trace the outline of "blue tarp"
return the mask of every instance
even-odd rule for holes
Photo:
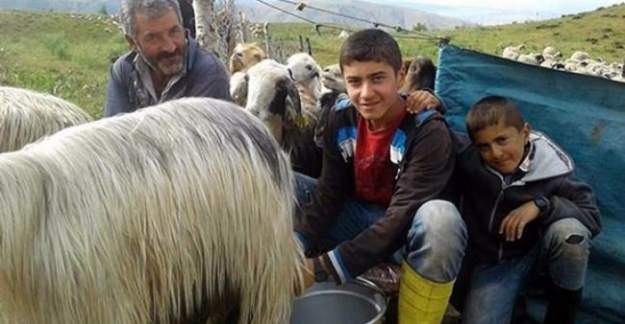
[[[439,66],[435,86],[437,94],[442,98],[448,108],[447,117],[454,129],[465,131],[464,118],[469,107],[482,97],[489,95],[501,95],[515,100],[532,127],[547,134],[564,148],[573,158],[576,164],[576,176],[591,185],[596,193],[603,220],[603,231],[593,242],[583,301],[578,318],[579,323],[625,323],[625,89],[625,84],[605,79],[532,66],[448,45],[441,48],[439,54]]]

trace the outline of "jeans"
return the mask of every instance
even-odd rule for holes
[[[432,200],[423,204],[417,211],[414,217],[402,250],[403,257],[412,268],[420,275],[429,280],[441,283],[445,283],[454,280],[459,272],[467,243],[467,232],[466,227],[457,209],[452,203],[442,200]],[[386,208],[351,198],[346,200],[334,223],[324,238],[334,246],[355,237],[385,215]],[[310,196],[316,187],[317,183],[315,179],[296,173],[297,202],[301,205],[310,200]]]
[[[550,277],[554,284],[561,288],[569,290],[577,290],[582,288],[584,282],[590,247],[591,234],[587,228],[574,218],[567,218],[556,221],[548,227],[540,243],[524,256],[495,264],[479,264],[474,268],[470,281],[470,286],[463,314],[463,323],[486,323],[501,324],[510,322],[517,296],[528,280],[537,264],[546,266]]]

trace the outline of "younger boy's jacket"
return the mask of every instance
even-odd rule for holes
[[[529,149],[525,159],[522,163],[522,170],[507,183],[502,175],[482,162],[478,150],[464,138],[458,139],[461,143],[457,161],[457,172],[459,176],[457,183],[461,185],[463,195],[461,211],[469,232],[470,244],[481,261],[498,261],[524,255],[535,245],[548,225],[563,218],[576,218],[596,236],[601,230],[600,214],[590,187],[586,184],[572,179],[573,163],[566,153],[542,133],[531,131]],[[505,217],[514,209],[538,197],[543,197],[549,200],[549,206],[533,221],[526,225],[521,239],[508,243],[503,236],[498,234],[500,225]]]
[[[361,273],[390,256],[404,244],[407,236],[407,231],[418,208],[424,203],[433,199],[449,198],[449,185],[455,162],[455,147],[449,130],[443,117],[437,111],[425,111],[418,115],[406,115],[393,136],[390,147],[390,159],[395,170],[395,182],[392,199],[383,217],[352,240],[345,242],[323,255],[326,265],[331,265],[331,271],[337,281],[342,282]],[[295,218],[295,230],[310,254],[323,252],[328,248],[321,239],[328,231],[334,220],[339,214],[344,202],[354,194],[354,168],[353,163],[357,137],[358,112],[348,99],[339,100],[329,115],[324,134],[324,153],[322,173],[318,181],[318,186],[309,203],[302,208],[303,214]]]

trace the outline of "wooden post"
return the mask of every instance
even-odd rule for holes
[[[302,52],[304,51],[304,44],[302,35],[297,36],[299,37],[299,51]]]
[[[271,50],[271,37],[270,33],[269,22],[265,22],[263,26],[263,29],[265,41],[265,48],[266,54],[268,58],[273,58],[273,56]]]
[[[240,29],[241,42],[246,44],[249,40],[249,28],[247,19],[244,12],[240,10],[239,14],[240,18],[240,25],[241,31]]]
[[[312,56],[312,47],[310,41],[311,40],[307,37],[306,36],[306,41],[308,50],[308,54]]]

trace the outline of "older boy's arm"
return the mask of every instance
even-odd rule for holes
[[[557,192],[549,199],[550,205],[548,209],[539,217],[546,226],[558,220],[565,218],[576,218],[589,229],[593,236],[597,235],[601,230],[601,221],[600,212],[596,203],[596,200],[591,188],[586,184],[582,182],[573,180],[567,176],[562,182]]]
[[[428,122],[420,132],[406,158],[409,159],[407,166],[398,180],[391,203],[384,216],[375,223],[352,240],[343,243],[333,250],[323,256],[325,262],[330,265],[335,278],[339,282],[343,282],[362,273],[391,255],[405,242],[408,229],[418,208],[427,201],[441,197],[452,174],[454,165],[454,152],[451,138],[444,122],[439,120]]]

